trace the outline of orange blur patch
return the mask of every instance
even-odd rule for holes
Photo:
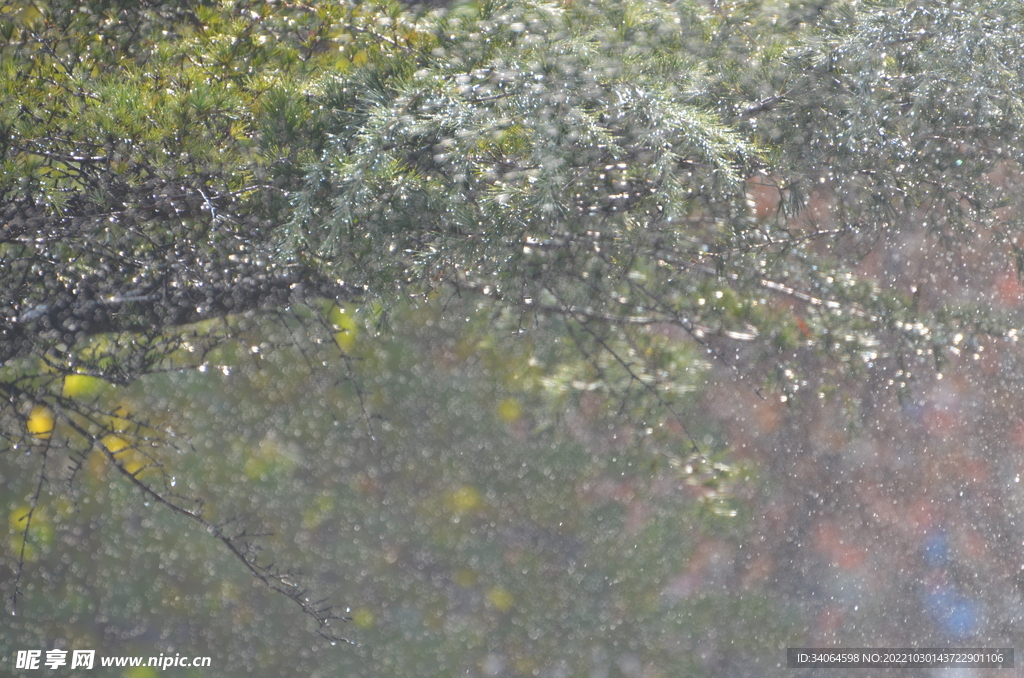
[[[866,558],[864,551],[852,543],[852,531],[843,530],[836,522],[828,520],[824,520],[818,523],[814,538],[814,546],[816,550],[830,560],[833,565],[845,570],[859,569],[863,564]]]
[[[778,428],[782,420],[782,406],[777,399],[759,400],[753,402],[752,409],[755,420],[762,434],[772,433]]]
[[[993,299],[994,303],[1004,308],[1012,308],[1021,306],[1024,301],[1024,286],[1022,286],[1016,271],[1007,271],[995,277],[992,287]]]
[[[762,553],[748,563],[741,577],[741,587],[746,590],[755,589],[761,584],[769,579],[776,570],[776,565],[775,558],[770,553]]]
[[[771,218],[778,214],[782,199],[782,193],[776,181],[766,174],[758,173],[746,180],[746,193],[754,217],[758,220],[763,220]]]

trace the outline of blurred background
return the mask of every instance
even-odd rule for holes
[[[165,460],[177,492],[207,498],[211,521],[237,519],[241,529],[262,533],[263,560],[300,572],[313,597],[328,596],[351,616],[342,633],[357,645],[326,644],[294,603],[259,586],[221,544],[112,476],[103,455],[91,453],[67,494],[45,497],[34,517],[16,617],[4,617],[0,653],[10,658],[18,649],[96,649],[99,655],[210,655],[213,669],[169,669],[172,675],[445,676],[759,676],[784,674],[786,646],[902,646],[1013,647],[1022,613],[1020,349],[1010,341],[948,356],[942,372],[921,373],[901,400],[884,372],[864,372],[794,399],[756,392],[727,367],[715,366],[696,378],[686,415],[703,447],[722,450],[723,472],[705,485],[666,461],[660,450],[686,445],[679,426],[635,431],[616,416],[617,405],[582,388],[566,388],[561,399],[535,357],[548,350],[543,333],[524,340],[498,335],[488,315],[456,303],[426,303],[396,319],[387,339],[351,325],[342,351],[314,344],[260,352],[260,342],[278,342],[287,328],[270,324],[252,329],[250,355],[213,355],[206,371],[150,376],[128,389],[107,387],[95,396],[103,404],[168,422],[188,444]],[[994,274],[989,281],[993,304],[1019,305],[1023,296],[1015,277]],[[8,562],[20,544],[15,527],[26,506],[9,493]],[[2,455],[4,486],[31,455]],[[96,669],[94,675],[156,676],[156,670]]]
[[[17,672],[12,661],[18,650],[86,649],[103,656],[210,656],[211,669],[95,668],[86,675],[132,678],[191,676],[659,678],[869,675],[862,671],[786,669],[786,647],[1014,647],[1024,634],[1023,353],[1014,331],[942,338],[932,355],[848,349],[792,350],[773,381],[771,356],[736,334],[712,338],[717,358],[677,327],[649,326],[680,359],[664,364],[679,417],[637,412],[602,387],[599,367],[573,356],[573,335],[555,319],[539,320],[521,335],[518,318],[440,285],[429,297],[397,303],[388,327],[380,332],[374,308],[353,305],[325,311],[334,327],[316,337],[311,309],[250,316],[199,368],[148,375],[123,388],[70,375],[49,394],[113,415],[103,445],[134,473],[166,473],[168,496],[201,497],[209,521],[254,537],[262,563],[293,571],[312,599],[329,598],[350,620],[335,626],[351,643],[328,643],[295,602],[260,585],[220,541],[126,483],[98,449],[74,458],[47,444],[50,428],[27,415],[31,444],[11,444],[0,457],[0,507],[8,524],[0,554],[0,591],[21,591],[0,622],[3,675],[71,675],[66,669]],[[921,316],[971,306],[1019,328],[1024,299],[1017,261],[983,226],[929,230],[925,208],[896,214],[894,222],[805,249],[849,263],[852,273],[913,301]],[[755,176],[748,181],[752,225],[827,233],[844,225],[834,215],[842,190],[829,168],[813,164],[802,216],[780,223],[781,181]],[[804,320],[806,299],[763,291],[763,303],[813,344]],[[139,459],[118,419],[145,421],[172,442]],[[1011,162],[993,161],[984,173],[985,184],[1016,196],[1022,183]],[[870,671],[871,676],[982,676],[963,669]],[[1001,224],[1015,224],[1021,208],[1015,198],[999,204]],[[822,8],[806,1],[786,4],[811,22]],[[706,288],[729,288],[711,272]],[[22,527],[38,494],[28,534]],[[743,44],[741,30],[721,32]],[[791,131],[789,119],[769,133]]]

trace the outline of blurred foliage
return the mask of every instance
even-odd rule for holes
[[[574,507],[572,538],[589,547],[620,538],[602,531],[624,519],[613,503],[594,509],[569,490],[600,474],[679,483],[658,533],[636,541],[653,549],[643,568],[667,568],[625,597],[665,615],[654,592],[680,563],[656,549],[730,520],[732,488],[747,473],[729,458],[728,444],[696,414],[695,399],[716,361],[763,396],[838,398],[839,384],[877,370],[898,391],[951,352],[979,353],[991,335],[1016,342],[1019,318],[996,315],[967,296],[945,307],[934,302],[932,271],[908,288],[895,273],[871,277],[873,247],[915,228],[937,243],[950,267],[982,250],[1021,262],[1017,203],[1006,177],[1020,173],[1020,3],[607,1],[353,2],[7,2],[0,10],[0,429],[15,492],[9,511],[21,534],[10,598],[27,594],[25,564],[36,559],[56,516],[45,497],[129,488],[212,534],[264,584],[293,599],[328,638],[333,611],[259,553],[255,535],[229,521],[233,483],[258,484],[272,503],[295,474],[379,484],[369,471],[416,440],[427,450],[474,438],[471,425],[453,431],[441,416],[486,409],[491,422],[549,449],[516,463],[537,493],[516,504],[529,522],[553,531],[553,514]],[[450,526],[429,528],[413,509],[388,523],[388,503],[368,490],[361,500],[398,543],[430,536],[439,552],[457,551],[467,525],[501,511],[499,497],[513,491],[485,469],[512,465],[521,449],[480,456],[405,453],[381,472],[428,515],[450,514]],[[533,611],[545,594],[526,580],[453,562],[449,576],[481,594],[475,599],[498,626],[524,600]],[[202,411],[228,427],[218,439],[191,427],[191,400],[252,370],[252,391],[292,419],[227,414],[231,392]],[[420,598],[397,611],[404,587],[392,581],[352,615],[358,629],[385,619],[415,636],[429,626],[430,585],[410,575]],[[303,426],[350,430],[363,457],[333,476],[285,440],[334,440]],[[423,375],[437,360],[457,367],[470,359],[498,392],[464,399]],[[560,435],[609,425],[625,451],[597,473],[595,454],[566,451]],[[501,656],[523,657],[519,673],[557,664],[554,631],[540,625]],[[288,514],[314,531],[352,500],[306,488]],[[433,336],[458,308],[464,321],[441,356],[397,349],[387,343],[414,330]],[[615,615],[581,609],[571,623],[595,633]],[[204,468],[195,456],[225,451],[224,467]],[[434,405],[394,403],[437,388]],[[608,561],[601,581],[616,581],[618,564]],[[363,553],[338,553],[341,562],[360,563]],[[112,470],[124,483],[101,483]]]
[[[793,638],[798,615],[771,607],[761,594],[738,587],[734,574],[721,569],[699,588],[680,573],[703,547],[736,547],[744,537],[730,519],[718,525],[705,516],[706,490],[670,468],[651,473],[651,456],[665,442],[607,425],[601,412],[553,413],[539,387],[521,387],[529,356],[501,352],[522,345],[517,339],[483,341],[485,326],[473,305],[431,303],[415,310],[416,322],[401,321],[387,339],[361,340],[346,353],[356,370],[354,381],[330,342],[281,348],[225,375],[217,369],[152,375],[101,398],[97,405],[168,411],[192,445],[174,456],[174,492],[217,498],[207,509],[214,522],[238,516],[270,533],[260,541],[265,550],[303,570],[314,589],[350,603],[352,622],[344,631],[361,645],[308,650],[313,623],[301,625],[277,597],[253,586],[220,545],[165,511],[143,510],[123,483],[110,483],[110,468],[96,451],[86,461],[67,504],[58,502],[56,517],[35,517],[29,541],[41,551],[26,574],[17,617],[10,619],[3,651],[56,642],[105,654],[210,654],[218,675],[331,671],[357,676],[509,672],[578,675],[612,666],[612,675],[632,675],[638,665],[662,675],[705,672],[711,666],[769,652]],[[716,649],[709,656],[703,630],[724,619]],[[374,409],[373,437],[368,433],[357,388]],[[255,346],[274,339],[259,327],[245,336]],[[295,371],[305,353],[320,369]],[[10,516],[12,527],[28,510],[22,504]]]

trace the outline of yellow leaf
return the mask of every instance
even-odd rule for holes
[[[108,384],[101,379],[87,375],[73,374],[65,377],[62,393],[64,397],[73,399],[78,398],[89,398],[98,394]]]
[[[153,461],[133,447],[130,441],[120,436],[113,434],[108,434],[102,438],[101,442],[111,454],[118,457],[117,462],[121,468],[134,475]]]
[[[138,454],[131,454],[131,458],[123,460],[121,463],[121,467],[127,471],[128,473],[133,475],[139,472],[144,467],[147,465],[148,461],[138,456]]]
[[[254,456],[246,460],[243,469],[247,477],[251,480],[261,480],[269,476],[271,465],[266,459],[262,459]]]
[[[29,433],[35,437],[43,440],[49,439],[54,427],[54,418],[52,413],[47,407],[40,405],[36,405],[32,410],[27,421],[26,426]]]
[[[107,425],[115,432],[125,432],[130,430],[134,425],[132,421],[126,418],[129,414],[128,409],[123,406],[118,406],[112,413],[113,416],[107,417]]]
[[[507,611],[514,605],[514,596],[508,591],[500,586],[495,586],[488,590],[486,594],[486,598],[491,604],[502,612]]]
[[[129,447],[130,443],[119,436],[111,434],[110,435],[104,436],[101,441],[106,448],[113,454],[117,454]]]
[[[11,511],[9,515],[9,523],[12,531],[18,538],[23,538],[28,528],[30,542],[48,544],[52,542],[55,534],[53,524],[44,507],[39,507],[33,512],[28,505],[20,505]],[[28,518],[31,512],[31,523],[29,523]]]
[[[354,310],[344,307],[335,306],[328,315],[328,319],[337,331],[334,337],[337,344],[343,353],[349,354],[354,350],[359,331],[359,324]]]
[[[499,416],[504,422],[509,423],[516,421],[522,416],[522,408],[518,400],[511,398],[505,398],[498,406],[498,412]]]
[[[368,629],[373,627],[375,623],[375,614],[370,610],[366,608],[357,608],[352,614],[352,622],[358,627],[364,629]]]
[[[12,510],[9,515],[9,524],[12,530],[16,532],[24,532],[26,525],[28,516],[31,511],[30,507],[26,505],[22,505]]]
[[[482,506],[482,499],[478,490],[474,487],[470,485],[465,485],[449,493],[445,498],[445,505],[451,511],[455,513],[464,513],[479,510]]]

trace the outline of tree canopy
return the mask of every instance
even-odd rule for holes
[[[903,393],[921,371],[940,369],[949,349],[978,352],[991,337],[1016,340],[1016,319],[982,304],[969,283],[951,304],[929,264],[969,268],[982,257],[994,271],[1022,265],[1016,181],[1022,144],[1020,4],[1012,2],[660,2],[486,0],[435,6],[382,2],[51,2],[9,3],[0,14],[0,430],[7,454],[26,448],[37,462],[18,480],[31,505],[18,546],[20,578],[32,518],[59,451],[78,469],[96,454],[149,498],[205,526],[264,583],[294,599],[333,639],[332,611],[313,602],[288,573],[258,561],[249,536],[218,524],[199,500],[175,493],[173,462],[160,451],[186,446],[170,414],[121,411],[96,395],[108,384],[127,387],[145,376],[241,364],[288,344],[311,371],[333,360],[358,406],[368,439],[389,419],[357,375],[356,334],[386,337],[415,308],[470,307],[495,353],[521,356],[520,389],[543,397],[553,411],[590,393],[627,427],[651,439],[652,458],[714,490],[726,482],[730,466],[698,435],[689,400],[717,364],[764,399],[833,398],[836,385],[872,372]],[[871,263],[913,230],[936,246],[925,254]]]

